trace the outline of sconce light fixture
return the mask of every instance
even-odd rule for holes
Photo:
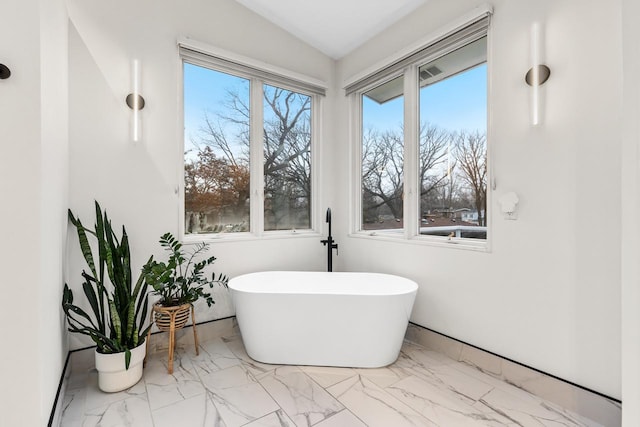
[[[531,124],[535,126],[542,122],[542,105],[543,103],[541,99],[540,86],[544,84],[550,77],[551,71],[549,67],[543,63],[543,45],[541,25],[538,23],[533,23],[531,30],[531,60],[532,68],[528,70],[525,76],[525,81],[532,88],[531,93]]]
[[[126,104],[132,109],[131,130],[131,136],[133,141],[136,142],[141,139],[141,122],[140,111],[145,107],[145,100],[140,94],[140,66],[138,60],[133,60],[131,68],[132,92],[126,96]]]
[[[0,64],[0,79],[7,79],[11,76],[11,72],[9,68],[5,65],[4,64]]]

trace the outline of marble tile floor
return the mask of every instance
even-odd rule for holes
[[[256,362],[247,356],[240,336],[213,339],[201,344],[200,356],[196,356],[193,346],[177,349],[174,364],[174,375],[167,374],[166,353],[155,353],[148,358],[143,379],[129,390],[110,394],[100,392],[97,387],[97,374],[95,370],[71,373],[62,405],[61,426],[206,427],[294,427],[313,426],[317,427],[492,426],[596,426],[600,425],[532,395],[516,387],[487,375],[470,366],[406,341],[397,362],[385,368],[369,369],[268,365]]]

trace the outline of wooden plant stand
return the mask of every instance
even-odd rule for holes
[[[168,365],[168,373],[173,375],[173,362],[175,347],[175,331],[184,327],[189,317],[189,310],[191,314],[194,337],[194,342],[196,355],[199,355],[198,341],[196,327],[194,308],[192,304],[189,303],[178,306],[165,307],[154,303],[150,316],[160,331],[169,332]],[[151,330],[149,330],[147,337],[147,354],[149,354],[149,346]]]

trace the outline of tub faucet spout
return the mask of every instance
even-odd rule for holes
[[[326,221],[328,224],[328,235],[327,239],[320,240],[324,246],[327,246],[327,255],[328,259],[327,262],[327,266],[328,272],[332,272],[332,263],[333,249],[336,249],[336,256],[338,253],[338,245],[332,237],[331,232],[331,210],[332,209],[328,208],[326,214]]]

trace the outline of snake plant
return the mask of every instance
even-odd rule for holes
[[[122,237],[118,240],[107,214],[95,201],[96,221],[94,229],[88,229],[69,209],[68,216],[70,221],[76,228],[81,251],[90,271],[83,270],[81,274],[83,280],[82,289],[91,309],[89,313],[74,303],[73,292],[65,282],[62,303],[62,307],[68,319],[68,331],[88,335],[96,343],[98,353],[113,353],[124,352],[126,369],[128,370],[131,356],[130,350],[143,343],[150,327],[143,328],[147,315],[148,304],[147,291],[148,286],[142,273],[134,284],[132,280],[130,248],[125,226],[122,230]],[[90,240],[95,240],[97,244],[97,259],[92,249]]]

